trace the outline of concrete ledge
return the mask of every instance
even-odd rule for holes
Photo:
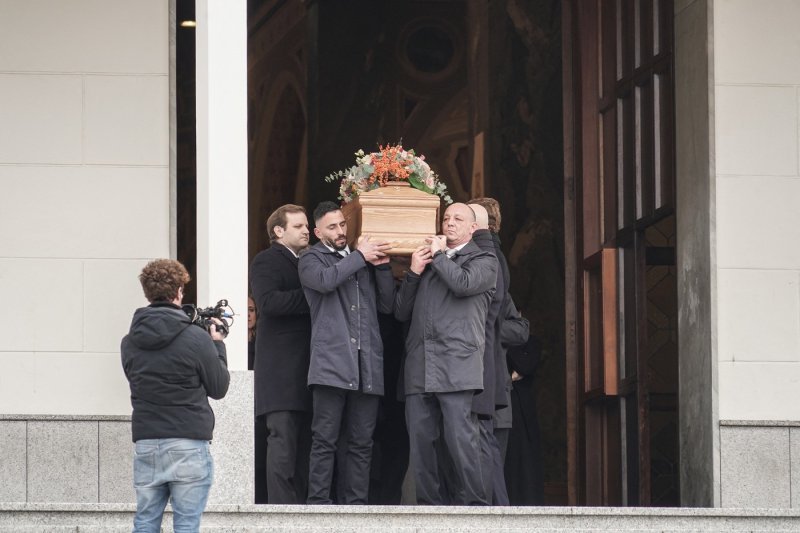
[[[800,427],[800,421],[778,420],[774,421],[764,420],[720,420],[719,424],[726,427],[731,426],[754,427]]]
[[[277,532],[282,531],[324,532],[345,531],[455,532],[524,531],[539,530],[552,531],[794,531],[800,530],[800,512],[791,510],[759,509],[619,508],[549,507],[479,507],[308,506],[227,505],[210,505],[204,515],[202,530],[210,532],[235,531]],[[129,504],[64,504],[0,503],[0,531],[129,531],[135,506]],[[167,513],[163,531],[171,531],[171,514]]]
[[[131,415],[58,415],[36,414],[27,415],[25,414],[0,414],[0,421],[67,421],[71,422],[78,421],[106,421],[131,422]]]

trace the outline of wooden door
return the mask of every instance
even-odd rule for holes
[[[674,177],[672,73],[672,0],[564,0],[563,25],[567,343],[568,478],[570,503],[593,505],[677,505],[677,356],[674,254]]]

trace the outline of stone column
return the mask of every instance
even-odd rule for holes
[[[225,297],[240,315],[226,342],[230,368],[236,370],[246,369],[247,245],[247,82],[246,59],[247,51],[246,0],[199,0],[197,4],[196,65],[197,198],[197,284],[198,306],[211,305]]]
[[[716,203],[714,160],[712,28],[710,14],[713,5],[706,0],[675,3],[675,91],[677,238],[679,359],[679,407],[680,483],[681,505],[689,507],[706,507],[719,506],[719,475],[720,471],[717,376],[716,271],[715,265],[716,241],[715,215]]]
[[[252,379],[247,369],[247,211],[247,15],[246,0],[196,0],[196,59],[197,205],[197,291],[199,305],[206,306],[226,297],[237,313],[236,322],[226,342],[232,379],[230,391],[224,400],[213,405],[217,418],[213,449],[216,465],[216,479],[210,501],[214,503],[253,503],[253,433]]]

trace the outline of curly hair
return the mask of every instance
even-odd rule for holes
[[[483,197],[479,198],[476,198],[469,200],[468,204],[477,204],[482,206],[487,210],[489,222],[489,230],[493,233],[499,233],[502,219],[501,216],[499,202],[493,198],[487,197]]]
[[[157,259],[150,262],[144,267],[139,276],[140,281],[146,298],[149,302],[170,302],[177,297],[179,289],[187,284],[191,279],[185,267],[179,261],[168,259]]]

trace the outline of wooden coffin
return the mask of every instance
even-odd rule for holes
[[[404,182],[390,183],[386,186],[363,193],[342,208],[347,224],[348,243],[354,248],[359,237],[365,234],[376,240],[385,240],[393,243],[393,248],[388,255],[409,255],[419,246],[425,244],[424,239],[438,232],[439,210],[441,201],[438,195],[425,193]]]

